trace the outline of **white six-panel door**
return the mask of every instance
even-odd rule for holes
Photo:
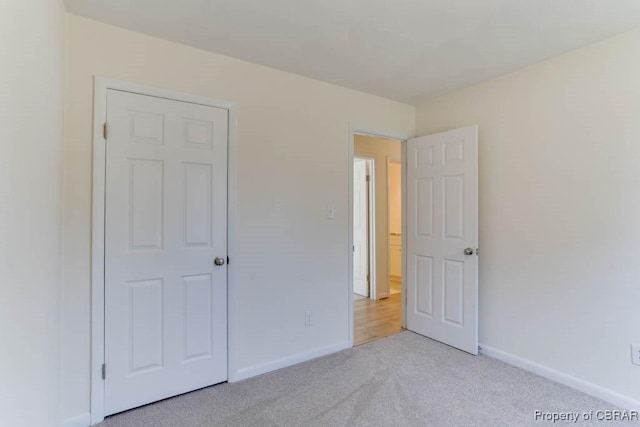
[[[192,390],[225,381],[227,377],[227,267],[213,264],[216,257],[227,258],[227,110],[108,89],[107,100],[108,137],[106,143],[105,254],[105,415],[111,414]]]
[[[355,158],[354,161],[354,169],[353,210],[353,218],[354,246],[353,250],[354,270],[354,280],[353,285],[354,293],[367,297],[369,296],[369,284],[368,280],[369,270],[369,251],[368,240],[369,232],[368,221],[369,217],[368,206],[368,201],[367,160]]]
[[[476,355],[478,348],[478,263],[477,255],[478,231],[477,126],[472,126],[409,140],[407,144],[407,281],[407,299],[406,316],[408,329]]]

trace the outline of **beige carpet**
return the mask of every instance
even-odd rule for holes
[[[473,356],[409,332],[402,333],[332,355],[233,384],[221,384],[110,417],[101,426],[105,427],[176,426],[461,426],[537,426],[570,424],[534,420],[535,410],[550,412],[579,412],[615,408],[611,405],[566,387],[484,356]],[[579,421],[577,425],[604,425],[609,423]],[[617,421],[616,426],[631,424]]]

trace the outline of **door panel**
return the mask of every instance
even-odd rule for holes
[[[434,207],[433,198],[433,178],[416,179],[416,187],[417,211],[415,218],[417,234],[424,237],[432,238],[433,231]]]
[[[161,249],[163,237],[162,221],[163,213],[163,196],[164,192],[163,185],[163,162],[156,160],[129,159],[129,185],[128,218],[130,223],[128,229],[130,249],[135,250]]]
[[[210,164],[194,163],[183,163],[183,170],[185,186],[184,191],[184,244],[191,247],[202,246],[209,246],[211,241],[212,221],[211,209],[212,181],[212,168]]]
[[[477,127],[473,126],[409,140],[407,146],[407,282],[407,328],[413,331],[477,355],[478,265],[476,250],[478,243],[478,187],[477,164]],[[465,248],[473,248],[473,255],[464,255]]]
[[[415,311],[430,318],[433,316],[433,257],[419,256],[415,256],[416,281],[421,284],[415,290],[416,294]]]
[[[185,302],[184,317],[184,332],[183,337],[184,341],[182,362],[185,362],[205,357],[210,357],[212,352],[212,338],[211,329],[213,309],[212,304],[213,279],[211,274],[201,274],[203,275],[184,276],[181,278],[183,290],[183,297]]]
[[[227,380],[227,266],[213,266],[215,256],[227,257],[227,110],[113,90],[109,90],[107,96],[107,116],[109,135],[106,145],[105,253],[105,416],[110,414]]]
[[[128,304],[130,308],[130,317],[128,321],[128,339],[131,343],[129,350],[130,368],[128,374],[135,374],[161,367],[163,363],[163,351],[162,347],[163,329],[162,315],[163,295],[163,279],[158,279],[131,281],[127,283],[128,287]]]
[[[354,243],[354,251],[353,255],[354,265],[354,293],[367,297],[369,296],[369,284],[368,280],[369,270],[369,247],[368,243],[369,229],[368,221],[369,217],[368,206],[369,202],[368,193],[367,170],[367,161],[363,159],[354,159],[353,221]]]

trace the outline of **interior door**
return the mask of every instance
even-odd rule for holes
[[[369,202],[368,197],[367,164],[367,160],[355,158],[354,163],[353,216],[354,247],[353,251],[354,269],[354,293],[365,297],[369,297],[369,247],[368,242],[369,230],[368,221],[369,217],[368,206]]]
[[[407,144],[407,282],[407,329],[476,355],[478,348],[478,202],[477,125],[463,128],[409,140]]]
[[[227,247],[227,110],[109,89],[107,97],[108,138],[106,144],[105,257],[105,415],[111,414],[227,380],[227,269],[225,264]]]

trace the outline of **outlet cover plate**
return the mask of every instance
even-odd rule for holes
[[[307,312],[309,311],[305,312],[305,326],[307,327],[312,326],[312,316],[311,312]]]

